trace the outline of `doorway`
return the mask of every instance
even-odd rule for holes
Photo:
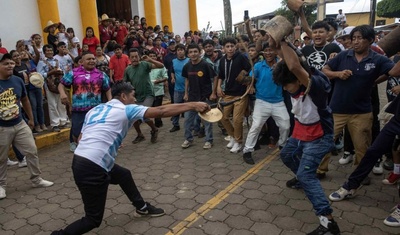
[[[107,14],[110,18],[123,19],[124,19],[128,22],[130,22],[128,21],[134,17],[132,17],[131,6],[131,0],[96,0],[97,5],[97,9],[99,17],[103,14]]]

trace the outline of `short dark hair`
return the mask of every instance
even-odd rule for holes
[[[329,25],[333,27],[331,28],[334,28],[336,32],[338,29],[338,25],[335,20],[334,18],[329,17],[327,18],[326,18],[322,21],[324,21]]]
[[[255,48],[257,46],[253,43],[252,43],[248,45],[249,50],[251,48]]]
[[[113,98],[115,97],[119,97],[122,93],[127,94],[128,94],[135,90],[133,86],[129,83],[121,81],[119,81],[114,84],[111,89],[111,93]]]
[[[248,36],[246,35],[240,35],[239,39],[237,40],[245,42],[250,42],[250,40]]]
[[[266,31],[261,29],[255,31],[258,32],[263,36],[267,35],[266,34]]]
[[[153,54],[157,55],[157,53],[156,52],[152,50],[148,50],[147,53],[147,55]]]
[[[57,44],[57,48],[58,48],[62,46],[66,46],[66,43],[62,41],[61,41]]]
[[[355,32],[360,32],[360,35],[361,33],[363,39],[366,39],[371,42],[369,43],[371,44],[374,42],[375,38],[375,33],[373,28],[369,25],[359,25],[361,26],[357,26],[351,31],[350,36],[351,41]]]
[[[185,51],[186,50],[185,45],[181,44],[178,44],[178,46],[177,44],[175,48],[176,50],[181,49]]]
[[[192,43],[188,45],[187,50],[188,51],[191,49],[198,49],[199,53],[201,50],[198,44],[194,43]]]
[[[313,25],[312,23],[311,29],[313,30],[321,28],[323,28],[327,31],[329,32],[330,31],[329,24],[328,26],[327,22],[323,21],[319,21],[315,22]]]
[[[129,49],[129,50],[128,54],[130,58],[130,54],[134,52],[137,52],[139,55],[140,57],[140,53],[138,49],[136,48],[133,48]]]
[[[215,42],[214,41],[210,39],[206,39],[203,43],[203,46],[210,45],[214,47],[215,46]]]
[[[273,71],[273,78],[274,82],[278,85],[284,86],[288,84],[296,82],[298,80],[296,76],[290,71],[284,60],[282,60],[276,64],[275,68]]]
[[[118,49],[122,49],[122,46],[121,45],[116,43],[115,45],[114,43],[114,49],[113,47],[114,50]]]
[[[268,42],[264,42],[266,43],[263,43],[262,50],[266,50],[265,49],[270,47],[269,43]]]
[[[87,54],[92,55],[94,54],[89,51],[84,51],[86,52],[82,52],[81,57],[82,59],[85,55],[89,55]]]
[[[224,39],[222,43],[223,47],[224,46],[228,43],[232,43],[232,44],[236,45],[237,43],[236,39],[235,39],[231,37],[228,37]]]
[[[80,62],[78,61],[82,59],[82,58],[79,54],[78,56],[74,58],[74,63],[78,64]]]
[[[42,49],[43,51],[44,53],[48,47],[49,50],[50,49],[54,50],[53,46],[50,44],[45,44]]]

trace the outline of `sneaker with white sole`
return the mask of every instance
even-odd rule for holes
[[[399,181],[400,179],[400,174],[395,174],[392,172],[391,172],[386,179],[382,180],[382,183],[386,185],[392,185]]]
[[[151,205],[150,203],[146,202],[146,207],[143,209],[136,209],[135,214],[136,217],[150,216],[151,217],[157,217],[161,216],[165,214],[165,212],[164,210],[160,208],[156,208],[156,207]]]
[[[336,201],[340,201],[345,199],[352,198],[355,196],[356,190],[353,189],[349,190],[344,189],[346,188],[341,187],[340,189],[330,194],[329,197],[330,200],[336,202]]]
[[[241,148],[242,150],[242,145],[239,143],[235,142],[235,143],[231,149],[230,152],[232,153],[236,153],[240,152]]]
[[[223,138],[227,141],[229,141],[233,138],[232,137],[228,135],[229,136],[227,136]]]
[[[6,193],[5,189],[1,186],[0,187],[0,199],[6,198]]]
[[[20,168],[27,167],[26,157],[24,157],[22,161],[18,163],[18,167]]]
[[[349,163],[353,161],[353,155],[349,152],[345,151],[343,154],[342,158],[339,160],[339,164],[344,165]]]
[[[75,152],[76,148],[77,148],[77,144],[75,142],[71,142],[70,145],[70,150],[71,152]]]
[[[399,227],[400,225],[400,209],[397,205],[395,209],[384,221],[384,224],[388,226],[395,227]]]
[[[194,141],[185,140],[181,146],[181,147],[185,149],[191,146],[193,142]]]
[[[226,147],[230,149],[233,147],[236,142],[234,138],[232,136],[229,141],[229,142]]]
[[[8,158],[7,161],[7,166],[13,166],[18,164],[18,161],[13,161]]]
[[[382,175],[383,173],[383,168],[382,163],[379,159],[379,161],[377,161],[373,168],[373,174],[378,175]]]
[[[50,181],[45,180],[40,178],[40,180],[39,181],[35,183],[34,181],[32,184],[32,186],[36,188],[41,187],[49,187],[53,185],[54,183]]]
[[[212,143],[207,141],[207,143],[206,141],[203,147],[203,149],[208,149],[212,148]]]

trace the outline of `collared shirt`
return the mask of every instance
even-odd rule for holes
[[[272,78],[272,74],[273,68],[268,65],[265,60],[255,64],[254,69],[254,76],[256,80],[255,86],[256,90],[256,98],[271,103],[278,103],[282,101],[283,101],[283,97],[282,92],[283,91],[282,86],[278,86],[273,80]],[[251,71],[250,76],[253,75]]]
[[[45,78],[47,78],[47,73],[52,69],[49,66],[49,65],[54,68],[57,66],[57,60],[54,58],[45,58],[44,60],[40,60],[37,67],[37,72],[38,72]]]
[[[110,80],[108,76],[103,72],[95,68],[91,71],[87,71],[81,66],[79,67],[75,68],[64,76],[61,80],[60,83],[68,87],[72,85],[73,89],[72,104],[72,111],[87,111],[100,104],[101,102],[101,95],[102,91],[108,91],[110,88]]]
[[[334,71],[352,70],[352,74],[346,81],[335,77],[335,85],[330,103],[333,113],[344,114],[360,114],[372,112],[371,97],[372,88],[376,79],[383,74],[387,74],[394,65],[394,63],[388,58],[370,50],[368,56],[364,58],[359,62],[357,60],[353,49],[342,52],[326,64]]]
[[[109,67],[112,71],[113,69],[113,78],[114,82],[119,81],[121,81],[123,78],[125,69],[131,64],[131,63],[128,56],[124,54],[122,54],[121,57],[117,57],[117,55],[113,55],[110,59]]]

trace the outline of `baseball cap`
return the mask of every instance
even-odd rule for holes
[[[304,38],[307,37],[310,39],[310,35],[309,37],[306,32],[303,32],[300,37],[303,42],[304,40]]]
[[[347,36],[349,36],[351,32],[355,27],[356,26],[349,26],[345,28],[338,33],[336,38],[341,38]]]
[[[3,54],[0,53],[0,62],[6,59],[12,59],[11,55],[9,53]]]
[[[177,42],[175,40],[171,39],[168,44],[168,46],[172,44],[175,44]]]

